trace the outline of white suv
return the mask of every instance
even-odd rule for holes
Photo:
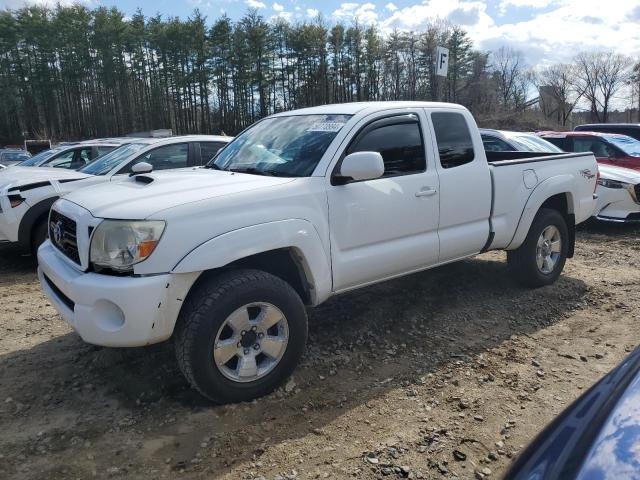
[[[47,237],[47,219],[51,205],[60,197],[72,191],[92,185],[127,178],[135,164],[145,162],[151,165],[154,170],[166,170],[200,166],[208,162],[218,150],[230,141],[231,137],[202,135],[157,138],[136,138],[126,139],[126,143],[77,171],[58,168],[11,167],[0,172],[0,243],[7,242],[19,245],[22,250],[35,252],[37,248]],[[80,148],[94,148],[86,145]],[[75,152],[80,151],[74,145]]]

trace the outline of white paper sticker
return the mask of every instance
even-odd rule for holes
[[[338,132],[344,125],[344,123],[336,122],[319,122],[314,124],[306,130],[309,132]]]

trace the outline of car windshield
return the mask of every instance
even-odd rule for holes
[[[243,173],[289,177],[301,177],[311,175],[329,145],[351,116],[347,115],[301,115],[268,118],[259,122],[238,136],[207,164],[207,168],[235,171]]]
[[[606,140],[613,144],[622,150],[627,155],[636,157],[640,157],[640,141],[635,139],[631,137],[625,136],[620,135],[620,136],[606,136]]]
[[[55,148],[43,151],[32,157],[18,164],[18,166],[26,166],[24,167],[32,166],[36,166],[50,158],[54,155],[58,153],[64,149],[59,147],[60,148]]]
[[[131,156],[148,145],[144,143],[131,143],[119,147],[106,154],[78,171],[92,175],[105,175]]]
[[[526,151],[548,153],[564,153],[561,149],[549,142],[541,138],[534,135],[522,134],[510,136],[511,142],[520,150]]]

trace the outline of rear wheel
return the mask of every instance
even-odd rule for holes
[[[219,403],[247,401],[269,393],[286,380],[296,367],[303,353],[307,336],[307,320],[305,308],[300,298],[292,287],[281,279],[264,272],[252,270],[240,270],[228,272],[200,284],[189,296],[181,312],[175,332],[175,345],[178,362],[183,373],[192,386],[209,399]]]
[[[568,229],[565,218],[559,211],[550,209],[541,209],[536,215],[525,240],[518,249],[507,252],[508,265],[513,276],[521,284],[531,287],[540,287],[554,283],[562,272],[566,261],[569,243]]]

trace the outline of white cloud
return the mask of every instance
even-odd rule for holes
[[[310,17],[314,18],[318,16],[319,14],[319,10],[312,8],[308,8],[306,11],[307,16]]]
[[[430,20],[441,19],[447,19],[454,23],[464,25],[465,29],[471,33],[476,30],[485,30],[496,24],[486,12],[486,5],[483,1],[455,0],[432,0],[395,10],[392,14],[381,22],[382,29],[389,31],[395,28],[403,30],[422,30]]]
[[[390,2],[385,5],[385,7],[386,9],[392,12],[393,12],[399,9],[398,8],[394,3]]]
[[[504,5],[530,7],[531,18],[526,20],[509,22],[509,16],[501,17],[498,25],[488,13],[486,2],[478,0],[424,0],[420,3],[393,10],[386,8],[386,15],[377,15],[377,24],[387,33],[393,29],[422,31],[428,22],[438,18],[448,20],[464,27],[478,49],[493,50],[505,45],[521,51],[531,66],[569,60],[577,53],[584,50],[611,50],[636,57],[640,51],[640,30],[638,26],[640,11],[637,0],[616,0],[614,8],[602,8],[602,0],[501,0]],[[362,5],[355,3],[343,3],[333,16],[354,17]]]
[[[515,23],[507,23],[499,26],[493,25],[486,29],[474,31],[474,39],[482,48],[493,48],[500,44],[506,44],[523,51],[530,63],[547,63],[570,60],[578,51],[589,50],[610,50],[629,55],[637,55],[640,50],[640,29],[630,16],[637,6],[637,0],[616,0],[615,8],[602,8],[602,0],[560,0],[554,9],[539,14],[528,20]],[[598,12],[589,16],[588,12]]]
[[[270,17],[271,21],[278,19],[283,19],[289,22],[292,20],[294,14],[291,12],[285,11],[281,11],[276,15],[274,15]]]
[[[265,3],[262,2],[258,0],[246,0],[245,2],[248,7],[251,8],[261,9],[266,7]]]
[[[554,0],[501,0],[500,7],[506,7],[510,6],[517,7],[526,7],[530,8],[539,9],[546,7],[551,4]]]
[[[375,11],[376,5],[370,2],[362,4],[350,2],[348,3],[342,3],[339,8],[334,11],[332,15],[334,17],[338,20],[349,20],[347,19],[357,20],[363,23],[368,24],[377,23],[378,15]]]
[[[280,12],[281,12],[284,10],[284,6],[283,5],[276,2],[275,1],[272,5],[273,10]]]
[[[13,10],[22,8],[22,7],[35,5],[53,8],[59,4],[65,7],[71,6],[75,4],[81,4],[91,6],[95,3],[94,0],[5,0],[4,2],[0,1],[0,9],[8,9]]]

